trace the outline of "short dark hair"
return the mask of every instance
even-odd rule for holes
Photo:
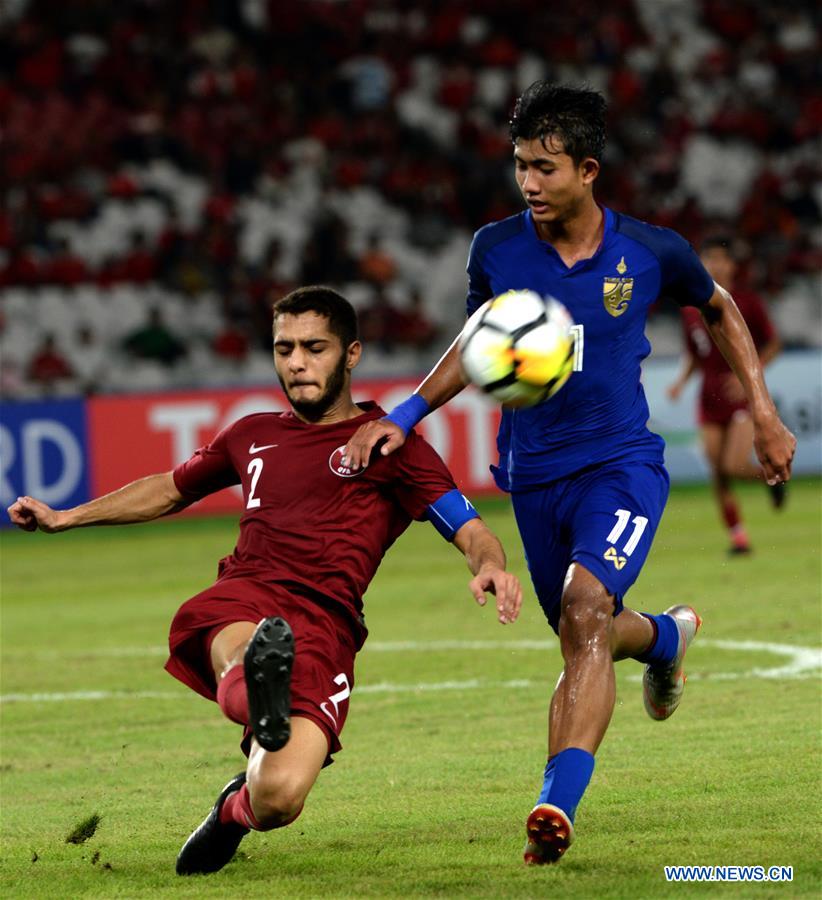
[[[341,294],[329,287],[321,285],[312,285],[298,288],[273,303],[273,319],[282,314],[298,315],[307,312],[313,312],[328,319],[329,323],[329,330],[339,338],[343,347],[347,349],[352,343],[358,340],[358,324],[356,312],[351,304]]]
[[[723,249],[729,256],[734,257],[733,242],[732,236],[721,234],[716,235],[712,235],[704,239],[700,247],[700,254],[715,249]]]
[[[560,140],[565,151],[577,165],[590,156],[600,162],[604,151],[606,102],[600,93],[584,86],[578,87],[559,85],[543,80],[539,80],[530,85],[517,100],[510,122],[510,136],[513,143],[519,139],[544,141],[552,136]]]

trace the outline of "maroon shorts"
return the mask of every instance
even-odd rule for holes
[[[724,380],[729,373],[723,373],[723,380],[717,381],[713,379],[704,381],[700,394],[698,419],[700,425],[711,424],[722,426],[727,426],[738,413],[748,411],[748,405],[745,399],[731,399],[726,396],[726,385]]]
[[[736,403],[711,401],[710,403],[701,403],[699,410],[699,425],[705,425],[712,424],[724,427],[727,427],[730,423],[737,415],[742,414],[748,415],[748,407],[746,402]]]
[[[299,594],[289,586],[239,577],[222,579],[183,604],[172,621],[169,637],[170,656],[165,666],[168,672],[207,699],[216,700],[216,682],[210,659],[211,642],[221,628],[235,622],[246,621],[256,623],[265,617],[280,616],[289,623],[295,638],[295,654],[291,684],[291,715],[311,719],[327,734],[330,754],[341,750],[339,737],[347,716],[350,692],[354,684],[354,660],[359,644],[346,614],[322,604],[307,594]]]

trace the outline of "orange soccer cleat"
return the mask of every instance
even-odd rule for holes
[[[524,862],[529,865],[541,865],[555,863],[561,858],[574,839],[573,825],[565,812],[552,804],[540,803],[531,812],[526,823],[527,839],[524,851]]]

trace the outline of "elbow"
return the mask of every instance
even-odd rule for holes
[[[760,362],[763,367],[769,365],[774,359],[780,355],[783,349],[783,344],[779,338],[775,338],[764,346],[759,354]]]
[[[185,498],[176,490],[169,493],[166,498],[166,506],[167,510],[165,514],[173,514],[182,510],[189,506],[193,501]]]
[[[173,476],[173,472],[168,472],[161,476],[163,480],[163,493],[162,500],[163,510],[161,515],[169,515],[180,511],[190,505],[192,501],[184,498],[177,487]]]

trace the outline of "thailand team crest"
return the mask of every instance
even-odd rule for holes
[[[603,302],[608,313],[614,317],[618,317],[625,312],[632,297],[634,279],[630,277],[623,277],[628,268],[623,257],[616,267],[620,277],[604,277],[603,282]]]
[[[345,478],[358,476],[362,474],[367,466],[367,464],[355,471],[350,467],[343,464],[343,456],[344,444],[334,450],[329,458],[329,467],[334,474]]]

